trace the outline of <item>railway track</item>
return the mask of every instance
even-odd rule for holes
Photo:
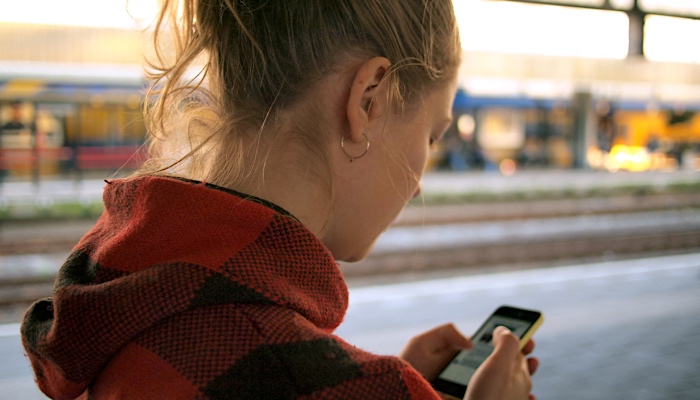
[[[360,278],[366,280],[391,281],[391,276],[404,273],[417,274],[426,272],[468,270],[482,271],[496,267],[500,269],[513,269],[544,265],[606,260],[631,257],[680,253],[700,250],[700,226],[693,228],[668,229],[664,228],[655,231],[633,232],[611,235],[580,235],[562,236],[555,238],[533,238],[529,240],[497,241],[465,246],[459,246],[418,251],[388,252],[373,255],[358,263],[340,265],[346,278]]]
[[[344,274],[349,278],[373,279],[409,272],[485,268],[496,265],[514,268],[524,265],[539,265],[555,261],[609,258],[630,255],[692,251],[700,248],[700,194],[674,194],[557,200],[515,201],[485,204],[470,204],[415,207],[409,206],[380,240],[370,257],[360,263],[340,264]],[[55,236],[61,226],[36,225],[16,234],[12,243],[11,227],[5,224],[0,254],[17,254],[28,251],[40,253],[50,251],[68,252],[92,221],[86,221],[71,227],[70,234]],[[27,306],[36,299],[50,295],[55,276],[51,274],[3,278],[0,264],[0,323],[18,321]],[[48,232],[53,234],[32,236],[34,232]]]
[[[37,299],[44,297],[49,296],[52,290],[55,276],[39,276],[37,277],[13,278],[0,280],[0,308],[5,307],[11,307],[17,305],[27,305]]]

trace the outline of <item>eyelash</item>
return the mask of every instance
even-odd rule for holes
[[[433,138],[431,137],[429,140],[429,147],[431,150],[435,150],[436,148],[437,141]]]

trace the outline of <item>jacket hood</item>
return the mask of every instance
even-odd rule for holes
[[[40,390],[53,399],[73,399],[82,394],[110,359],[126,344],[167,318],[194,308],[220,304],[245,303],[277,304],[294,310],[321,329],[330,332],[341,323],[348,304],[348,292],[337,265],[324,245],[287,212],[265,201],[208,184],[165,177],[142,177],[108,182],[104,194],[105,211],[92,230],[83,237],[59,271],[52,297],[38,301],[27,311],[21,329],[23,343],[32,364]]]

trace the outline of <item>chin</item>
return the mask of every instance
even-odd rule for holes
[[[374,241],[371,245],[363,249],[344,255],[340,257],[336,257],[336,261],[350,262],[350,263],[362,261],[370,254],[372,249],[374,245]]]
[[[361,255],[352,255],[343,259],[337,261],[342,261],[352,263],[361,261],[366,258],[368,254],[365,254]]]

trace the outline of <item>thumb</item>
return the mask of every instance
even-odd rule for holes
[[[519,346],[519,338],[507,328],[502,326],[499,326],[494,329],[493,338],[494,348],[493,357],[499,360],[506,361],[511,361],[517,356],[520,351]]]
[[[494,328],[493,337],[494,351],[478,369],[469,382],[465,399],[526,399],[532,386],[528,376],[521,374],[518,366],[522,364],[522,353],[519,348],[519,339],[507,328],[501,326]]]

